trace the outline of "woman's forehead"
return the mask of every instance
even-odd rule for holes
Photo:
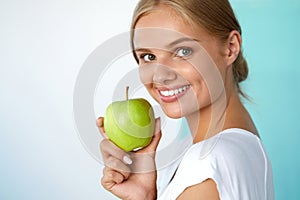
[[[134,34],[133,42],[135,50],[145,49],[146,48],[167,49],[171,49],[175,46],[179,44],[186,43],[193,44],[198,44],[199,41],[200,40],[189,35],[186,35],[180,32],[176,31],[172,29],[160,28],[138,28],[140,29],[135,29]]]
[[[184,20],[182,16],[176,13],[174,10],[167,7],[161,7],[163,8],[158,8],[140,17],[135,26],[133,32],[133,43],[136,48],[140,48],[152,46],[153,47],[160,47],[165,46],[174,42],[182,38],[187,38],[191,40],[198,41],[207,40],[208,37],[212,37],[208,33],[199,27],[193,26],[185,20]]]
[[[187,34],[188,32],[192,32],[192,29],[189,23],[180,15],[171,8],[166,6],[160,6],[148,12],[148,13],[141,16],[138,20],[135,25],[135,28],[139,29],[142,28],[158,28],[169,29]]]

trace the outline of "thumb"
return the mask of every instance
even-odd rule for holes
[[[155,129],[153,137],[151,143],[146,147],[141,150],[140,149],[140,153],[152,153],[156,151],[158,145],[162,135],[161,132],[161,122],[160,117],[155,119]]]

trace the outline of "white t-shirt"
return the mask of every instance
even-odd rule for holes
[[[270,162],[259,138],[250,132],[242,129],[232,128],[224,131],[206,140],[192,145],[184,155],[178,167],[175,175],[171,181],[158,198],[160,200],[174,200],[188,187],[202,182],[208,179],[215,180],[219,194],[221,200],[274,200],[272,171]]]

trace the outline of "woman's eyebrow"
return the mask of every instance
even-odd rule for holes
[[[136,52],[140,52],[138,51],[143,52],[149,52],[147,53],[151,52],[149,49],[145,48],[135,48],[134,51]]]
[[[183,42],[199,42],[199,40],[197,39],[192,38],[188,37],[183,37],[181,38],[180,38],[174,41],[167,45],[167,49],[168,48],[172,47]]]
[[[199,40],[197,39],[187,37],[183,37],[178,39],[177,39],[174,41],[168,44],[167,44],[165,49],[169,49],[174,46],[184,42],[199,42]],[[133,50],[137,52],[139,51],[146,52],[151,52],[151,50],[147,48],[140,48],[138,47]]]

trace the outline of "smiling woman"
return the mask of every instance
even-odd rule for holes
[[[228,0],[193,0],[189,1],[175,0],[141,0],[135,9],[132,25],[131,43],[134,57],[139,65],[140,73],[140,78],[150,95],[159,103],[166,115],[171,118],[186,118],[193,137],[193,143],[184,156],[174,172],[165,189],[157,195],[155,160],[155,152],[161,137],[160,121],[156,119],[156,134],[149,146],[136,152],[127,153],[117,148],[105,138],[100,145],[106,165],[102,180],[103,187],[122,199],[183,199],[187,200],[196,199],[223,199],[227,200],[252,199],[274,199],[272,173],[271,164],[259,138],[257,130],[247,110],[241,102],[240,97],[243,93],[240,89],[239,83],[247,78],[248,71],[247,64],[241,52],[241,29]],[[103,117],[97,121],[100,128],[104,135],[103,122]],[[124,161],[124,157],[131,160],[130,164]]]

